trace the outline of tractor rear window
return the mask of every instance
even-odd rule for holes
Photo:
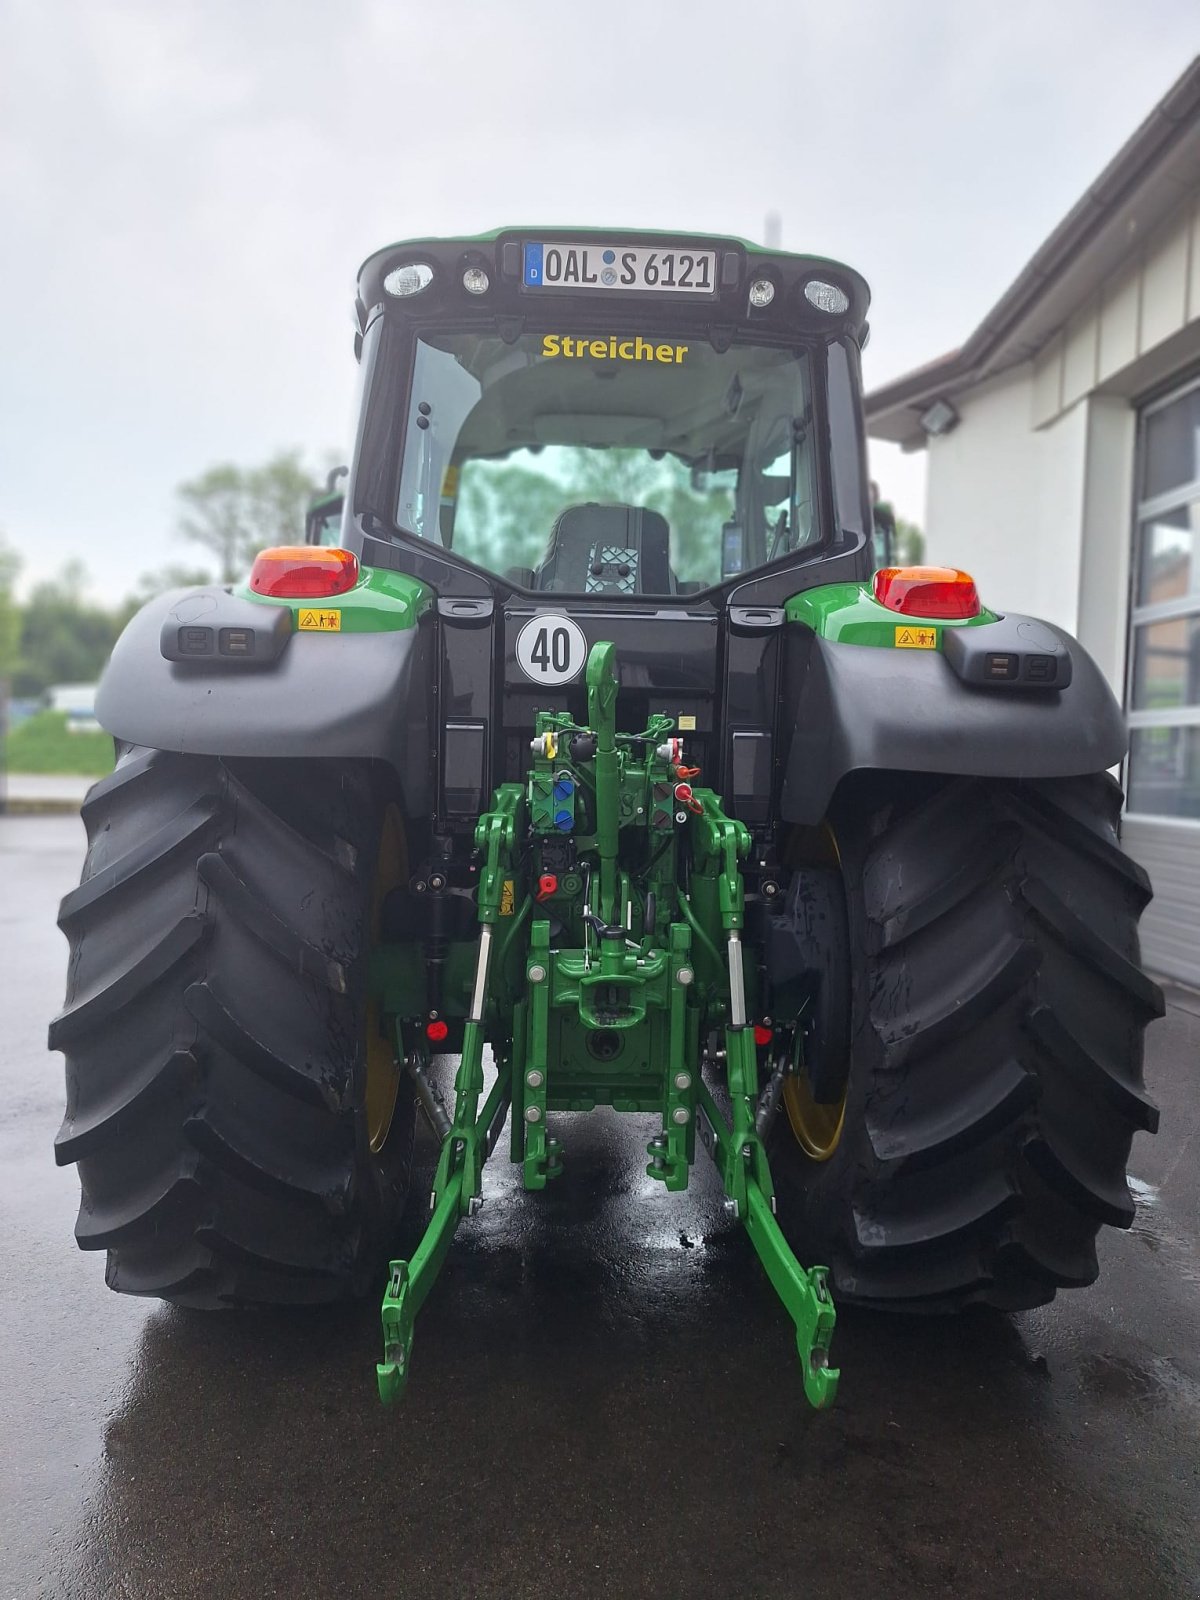
[[[719,353],[705,337],[660,339],[639,332],[593,333],[566,329],[505,340],[479,332],[427,333],[416,344],[397,512],[400,527],[446,547],[528,589],[571,593],[666,594],[693,592],[819,541],[814,460],[817,445],[808,358],[788,349],[738,343]]]

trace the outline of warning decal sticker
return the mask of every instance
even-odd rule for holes
[[[298,613],[298,630],[303,631],[324,631],[335,632],[341,630],[341,611],[336,609],[313,609],[301,608]]]
[[[937,628],[898,625],[895,629],[895,648],[937,649]]]

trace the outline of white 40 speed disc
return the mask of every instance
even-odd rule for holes
[[[581,629],[571,618],[559,614],[541,613],[527,621],[519,632],[516,643],[516,661],[523,674],[534,683],[549,686],[561,685],[579,676],[585,664],[587,655],[587,641]]]

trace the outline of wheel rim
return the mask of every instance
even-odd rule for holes
[[[825,1105],[814,1101],[802,1064],[797,1064],[794,1071],[785,1079],[783,1094],[784,1105],[793,1134],[807,1157],[816,1162],[826,1162],[834,1153],[840,1140],[844,1124],[846,1101],[845,1090],[838,1102]],[[797,1054],[800,1049],[798,1034]]]
[[[383,1016],[377,997],[368,997],[366,1013],[366,1066],[365,1107],[368,1137],[371,1150],[377,1153],[385,1146],[390,1131],[399,1094],[400,1074],[394,1038],[385,1029]],[[382,828],[371,904],[371,945],[373,950],[380,941],[384,900],[389,892],[404,881],[407,869],[405,841],[399,815],[394,806],[388,806]]]
[[[803,1061],[803,1029],[797,1025],[792,1045],[792,1070],[784,1080],[783,1103],[794,1137],[807,1157],[816,1162],[824,1162],[830,1159],[838,1147],[844,1126],[849,1074],[847,1069],[846,1084],[838,1101],[826,1104],[815,1101]],[[841,853],[832,827],[826,821],[821,831],[838,867],[842,866]]]

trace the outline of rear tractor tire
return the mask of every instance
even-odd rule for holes
[[[1146,876],[1118,847],[1120,789],[1104,774],[1083,778],[1036,782],[876,778],[857,780],[832,820],[847,911],[850,1031],[843,1071],[831,1082],[827,1051],[815,1089],[802,1066],[788,1081],[770,1145],[781,1223],[802,1258],[827,1263],[842,1299],[896,1310],[935,1312],[982,1304],[1012,1311],[1046,1303],[1060,1287],[1089,1285],[1098,1273],[1095,1242],[1101,1224],[1129,1227],[1134,1210],[1125,1174],[1133,1133],[1157,1128],[1158,1112],[1143,1090],[1143,1030],[1163,1009],[1161,992],[1140,969],[1136,922],[1151,894]]]
[[[82,1195],[75,1235],[82,1249],[107,1250],[107,1282],[113,1289],[205,1308],[329,1302],[378,1288],[408,1184],[414,1123],[411,1086],[398,1074],[367,993],[368,958],[383,895],[405,868],[398,817],[368,766],[181,756],[126,746],[113,773],[93,787],[82,809],[89,842],[81,886],[64,898],[59,919],[70,945],[66,1006],[50,1029],[50,1045],[66,1055],[67,1113],[55,1143],[58,1162],[77,1162]]]

